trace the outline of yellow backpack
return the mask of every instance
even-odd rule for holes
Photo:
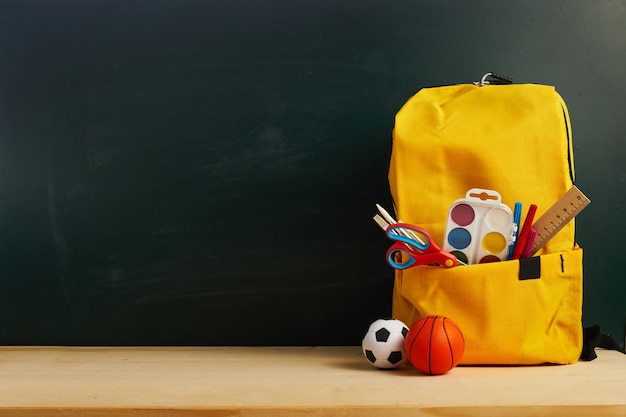
[[[493,84],[485,77],[478,83],[424,88],[411,97],[397,113],[393,133],[393,143],[389,174],[389,182],[397,217],[403,222],[416,225],[427,231],[437,245],[443,246],[448,212],[452,204],[474,188],[498,191],[502,204],[511,208],[519,201],[526,208],[533,204],[537,206],[536,216],[540,216],[573,186],[574,166],[570,121],[565,103],[553,87],[533,84]],[[447,268],[423,265],[396,271],[393,298],[393,316],[410,326],[420,318],[434,314],[446,316],[456,322],[463,331],[466,349],[461,364],[508,364],[573,363],[578,360],[582,345],[582,251],[574,241],[574,222],[571,221],[530,258]]]

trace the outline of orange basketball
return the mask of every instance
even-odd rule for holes
[[[436,375],[444,374],[456,366],[462,358],[465,346],[464,337],[458,325],[450,319],[442,316],[432,315],[420,319],[410,328],[405,341],[405,351],[409,361],[414,367],[427,374]]]

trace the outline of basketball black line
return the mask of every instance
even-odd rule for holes
[[[465,342],[463,333],[460,328],[454,321],[450,320],[449,319],[449,323],[455,327],[460,335],[463,341],[463,345],[465,346]]]
[[[449,369],[452,369],[454,362],[454,353],[446,327],[446,323],[447,319],[445,318],[444,317],[442,324],[443,329],[446,337],[446,341],[450,350],[451,364],[450,362]]]
[[[430,330],[428,342],[427,356],[428,360],[428,364],[429,374],[432,374],[431,358],[432,340],[432,336],[436,321],[439,316],[434,316],[432,322],[432,324]]]
[[[426,324],[426,320],[424,320],[420,327],[417,331],[413,337],[410,342],[410,347],[408,350],[409,353],[413,351],[413,346],[417,337]]]
[[[458,333],[461,337],[463,344],[463,353],[465,349],[465,342],[463,333],[458,325],[454,321],[450,320],[449,319],[449,323],[452,325],[457,329]]]

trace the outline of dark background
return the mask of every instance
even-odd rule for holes
[[[0,344],[171,344],[358,344],[370,321],[390,314],[392,272],[383,258],[389,242],[371,220],[376,202],[391,207],[387,176],[394,114],[422,86],[475,82],[488,70],[503,73],[518,81],[555,85],[569,105],[573,126],[578,186],[594,201],[577,219],[577,239],[585,251],[584,325],[596,324],[622,341],[626,310],[623,241],[626,234],[625,209],[626,3],[621,1],[473,1],[237,0],[209,1],[175,0],[0,1]]]

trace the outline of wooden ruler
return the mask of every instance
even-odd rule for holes
[[[533,255],[541,248],[570,221],[586,207],[591,201],[574,185],[531,226],[538,231],[530,254]]]

